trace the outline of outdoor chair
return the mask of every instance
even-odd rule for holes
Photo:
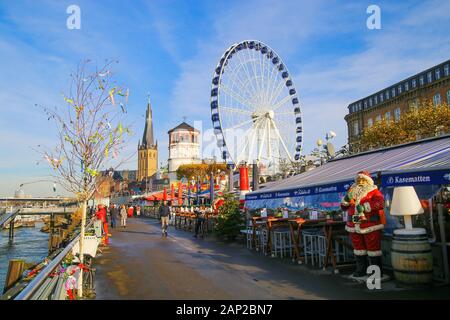
[[[279,256],[283,258],[288,255],[292,257],[292,250],[293,248],[291,238],[290,230],[285,228],[279,228],[281,229],[277,229],[273,230],[272,235],[272,256]]]
[[[256,235],[257,243],[256,250],[259,251],[261,251],[265,256],[267,253],[267,245],[269,233],[266,226],[265,225],[261,225],[257,228],[256,229]]]
[[[321,267],[324,265],[326,254],[327,256],[327,240],[324,234],[318,234],[316,237],[316,242],[317,246],[316,248],[317,252],[317,256],[318,266]]]
[[[326,251],[326,242],[325,237],[321,229],[309,229],[302,231],[303,243],[303,254],[304,252],[305,263],[308,263],[308,260],[310,260],[313,267],[316,263],[321,265],[320,258],[320,254],[322,251]],[[325,249],[323,249],[323,244],[325,244]]]
[[[246,245],[248,249],[253,249],[253,225],[251,220],[250,219],[247,223],[246,228],[247,229],[241,230],[241,233],[244,233],[246,238]],[[259,234],[259,232],[256,233]]]

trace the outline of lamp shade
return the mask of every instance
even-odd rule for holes
[[[413,186],[404,186],[402,187],[395,187],[393,194],[393,198],[391,202],[390,215],[394,215],[407,216],[421,214],[424,212],[419,199],[415,191]]]

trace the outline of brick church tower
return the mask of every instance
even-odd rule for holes
[[[158,145],[154,143],[153,126],[152,111],[150,103],[150,100],[148,100],[146,115],[146,119],[142,142],[138,144],[138,173],[137,178],[139,182],[146,178],[153,176],[157,172],[158,166]]]

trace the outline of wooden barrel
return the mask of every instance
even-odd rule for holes
[[[430,284],[433,279],[433,262],[430,243],[429,245],[427,234],[424,229],[417,229],[409,230],[401,229],[394,232],[391,249],[391,256],[393,269],[395,277],[400,283],[411,285],[423,285]]]

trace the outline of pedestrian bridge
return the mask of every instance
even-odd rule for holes
[[[78,207],[43,207],[29,208],[13,207],[11,211],[7,211],[0,215],[0,227],[1,227],[8,222],[18,215],[42,215],[61,214],[74,213]]]

